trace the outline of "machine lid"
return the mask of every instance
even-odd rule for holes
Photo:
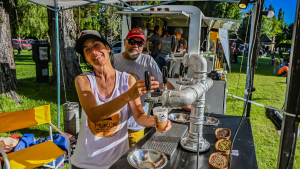
[[[170,20],[174,19],[185,18],[189,18],[190,15],[187,13],[183,11],[136,11],[138,12],[130,11],[117,11],[116,14],[119,14],[134,17],[153,17],[166,18]]]

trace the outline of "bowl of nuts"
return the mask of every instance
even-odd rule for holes
[[[229,155],[224,153],[218,152],[211,154],[211,156],[209,158],[209,164],[211,169],[228,169]]]
[[[228,139],[230,138],[231,134],[231,130],[226,128],[218,128],[215,130],[215,134],[218,140],[223,139],[229,140]]]
[[[215,147],[218,152],[222,152],[228,154],[230,153],[231,143],[231,141],[229,140],[223,139],[221,139],[217,141],[215,145]]]

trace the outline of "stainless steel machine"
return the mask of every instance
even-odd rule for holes
[[[167,108],[178,107],[182,107],[192,105],[190,117],[190,126],[189,133],[188,137],[183,138],[180,142],[181,146],[185,149],[194,152],[204,152],[210,149],[210,144],[203,137],[203,126],[205,119],[204,113],[205,105],[205,92],[207,92],[209,88],[211,88],[213,84],[212,80],[206,76],[207,68],[207,64],[206,60],[203,56],[203,53],[198,54],[186,54],[182,57],[168,59],[174,62],[178,62],[182,63],[184,67],[189,67],[193,68],[194,72],[194,76],[189,79],[180,77],[178,83],[182,83],[177,90],[167,90],[164,87],[161,98],[157,99],[152,98],[148,95],[145,101],[150,102],[154,102],[161,101],[163,107],[169,107]],[[184,75],[185,70],[182,66],[180,76]],[[147,87],[148,85],[147,91],[150,86],[149,85],[150,80],[145,80]],[[164,72],[164,85],[168,82]]]

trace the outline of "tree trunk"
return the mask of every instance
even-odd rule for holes
[[[0,3],[3,3],[3,8],[1,4],[0,5],[0,58],[0,94],[6,96],[10,97],[17,103],[18,103],[20,99],[17,94],[17,87],[16,68],[11,38],[11,32],[10,17],[9,15],[13,9],[11,7],[9,1],[5,0],[0,0]]]
[[[66,87],[74,86],[74,81],[77,76],[82,73],[76,53],[74,48],[75,44],[76,30],[76,26],[73,14],[73,9],[59,12],[59,43],[60,55],[61,73],[60,71],[61,87],[65,81]],[[51,47],[51,53],[52,69],[53,75],[51,81],[54,85],[57,83],[56,50],[55,15],[54,11],[48,10],[48,18],[49,32]]]

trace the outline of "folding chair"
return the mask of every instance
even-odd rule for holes
[[[22,111],[8,112],[4,113],[0,113],[0,133],[3,133],[21,129],[39,125],[49,123],[49,128],[50,140],[27,148],[14,152],[6,154],[0,145],[0,151],[3,156],[4,160],[4,169],[24,169],[35,168],[41,166],[52,168],[58,168],[64,161],[66,157],[64,151],[60,149],[57,145],[53,143],[52,128],[53,128],[66,138],[68,145],[68,152],[69,168],[71,169],[70,154],[70,141],[67,135],[51,123],[50,105],[46,105],[38,107],[31,109]],[[63,159],[55,166],[55,159],[63,155]],[[48,165],[46,164],[52,161],[52,165]],[[1,162],[0,164],[0,169],[1,169]]]

